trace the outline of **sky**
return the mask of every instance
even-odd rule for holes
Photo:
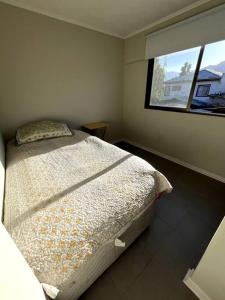
[[[166,66],[166,71],[169,72],[173,71],[178,72],[180,72],[181,67],[183,66],[185,62],[188,62],[192,64],[192,70],[195,69],[199,55],[200,47],[190,49],[163,56],[162,55],[159,59],[161,64]],[[206,45],[202,61],[201,68],[204,68],[210,65],[216,65],[223,61],[225,61],[225,40],[223,41],[222,41]]]
[[[216,65],[221,62],[224,61],[225,61],[225,41],[223,41],[219,42],[210,44],[205,47],[204,56],[203,56],[201,68],[203,68],[209,65]]]

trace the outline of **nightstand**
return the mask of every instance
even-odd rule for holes
[[[109,124],[105,122],[98,122],[94,123],[84,124],[82,127],[83,130],[88,133],[95,136],[100,138],[104,140],[106,131],[109,126]]]

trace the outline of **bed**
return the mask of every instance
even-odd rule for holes
[[[4,225],[40,282],[60,289],[56,299],[68,300],[77,299],[121,254],[151,222],[154,209],[155,200],[164,193],[171,191],[171,186],[165,177],[144,160],[97,138],[75,129],[72,136],[43,140],[18,146],[13,139],[7,146],[6,176],[4,206]]]

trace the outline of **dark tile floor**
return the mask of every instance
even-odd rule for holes
[[[82,300],[110,300],[115,299],[132,300],[136,299],[147,300],[193,300],[197,299],[188,288],[184,285],[182,281],[186,273],[189,268],[195,268],[220,222],[225,214],[225,185],[212,179],[145,151],[125,143],[119,143],[118,146],[128,151],[145,159],[161,172],[167,176],[174,188],[173,192],[158,200],[156,207],[155,219],[151,227],[144,232],[127,250],[81,297]]]

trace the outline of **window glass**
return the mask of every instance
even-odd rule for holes
[[[205,46],[200,69],[196,83],[194,95],[192,101],[191,107],[192,111],[225,114],[225,41],[221,41],[215,43],[209,44]]]
[[[197,85],[197,88],[196,97],[207,97],[209,96],[210,86],[212,85]]]
[[[150,59],[149,63],[145,103],[145,108],[149,108],[180,111],[212,114],[219,115],[225,115],[225,40],[216,42],[198,47]]]
[[[152,82],[151,88],[150,105],[168,107],[187,108],[190,93],[197,64],[201,47],[198,47],[190,49],[158,57],[154,59],[154,64]]]
[[[173,86],[172,87],[172,91],[181,91],[181,87],[183,86],[179,85],[175,85]]]

